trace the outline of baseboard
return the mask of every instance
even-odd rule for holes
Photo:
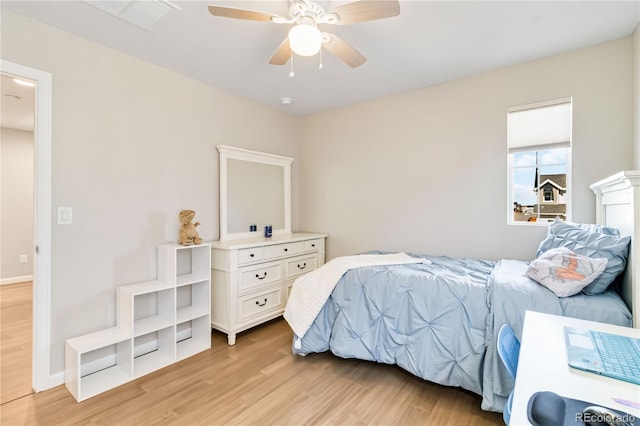
[[[0,279],[0,285],[3,285],[12,284],[30,281],[33,281],[33,275],[24,275],[26,276],[21,276],[6,278]]]
[[[48,390],[61,385],[64,385],[65,381],[64,371],[52,374],[42,383],[42,387],[38,389],[34,389],[36,393]]]
[[[51,375],[50,378],[50,383],[49,381],[50,388],[65,384],[65,380],[64,371],[61,372],[57,373]]]

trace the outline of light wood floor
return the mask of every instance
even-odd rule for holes
[[[32,382],[32,282],[25,282],[0,286],[0,405],[25,395],[32,393],[31,383]]]
[[[287,425],[317,424],[342,425],[503,425],[501,414],[485,412],[480,409],[481,398],[469,392],[428,383],[393,366],[338,358],[329,353],[298,357],[291,354],[291,332],[285,320],[278,319],[238,335],[236,346],[227,346],[225,335],[215,332],[212,336],[212,349],[80,403],[76,403],[64,386],[17,399],[1,406],[0,421],[1,425],[149,425],[164,424],[187,425],[264,425],[268,424]]]

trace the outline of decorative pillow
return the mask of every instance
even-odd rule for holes
[[[527,276],[554,292],[559,297],[566,297],[574,295],[581,291],[603,273],[608,262],[607,258],[602,258],[594,259],[579,255],[564,247],[550,249],[544,253],[538,258],[531,262],[526,272]]]
[[[537,256],[553,248],[565,247],[577,254],[593,258],[606,258],[608,262],[603,273],[582,291],[586,294],[591,295],[603,293],[613,281],[625,270],[630,236],[623,236],[609,235],[582,228],[573,224],[562,222],[550,224],[547,234],[539,245]]]

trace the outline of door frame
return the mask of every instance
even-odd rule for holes
[[[59,385],[59,379],[52,378],[50,369],[51,353],[51,234],[51,158],[52,136],[52,77],[50,73],[8,61],[2,60],[0,69],[1,73],[36,81],[35,102],[34,151],[34,253],[33,304],[32,373],[32,387],[37,392]]]

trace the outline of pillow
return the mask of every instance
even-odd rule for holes
[[[591,295],[603,293],[608,287],[624,270],[626,266],[630,236],[622,236],[610,235],[582,228],[570,223],[558,222],[550,225],[547,234],[542,241],[538,249],[537,256],[553,248],[565,247],[577,254],[593,258],[605,258],[608,260],[604,273],[582,290],[586,294]]]
[[[574,226],[583,230],[593,232],[598,232],[607,235],[620,236],[620,231],[616,228],[610,227],[594,224],[586,224],[578,223],[564,222],[565,224]]]
[[[565,222],[560,221],[556,220],[550,224],[547,235],[545,239],[548,237],[551,232],[551,228],[559,225],[558,229],[562,229],[562,232],[567,232],[573,228],[579,231],[580,230],[590,233],[597,233],[619,237],[621,232],[616,228],[603,226],[595,224],[589,224]],[[538,258],[545,250],[543,244],[546,240],[543,240],[538,249],[536,255]]]
[[[580,292],[602,274],[605,269],[608,262],[606,258],[593,259],[588,257],[579,255],[564,247],[550,249],[529,264],[526,275],[540,284],[554,292],[559,297],[566,297],[574,295]]]

